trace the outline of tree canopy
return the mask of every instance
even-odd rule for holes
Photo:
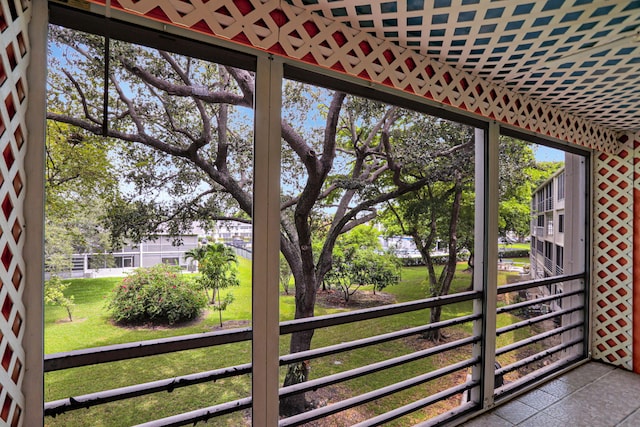
[[[47,125],[45,183],[45,257],[47,269],[54,273],[70,269],[71,265],[71,254],[78,253],[105,252],[110,248],[110,238],[101,222],[105,209],[119,197],[116,175],[110,156],[111,145],[101,138],[83,130],[72,127],[64,123],[49,121]]]

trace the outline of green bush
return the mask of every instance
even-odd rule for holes
[[[122,284],[114,290],[108,307],[115,322],[125,324],[139,324],[143,323],[162,324],[173,324],[193,319],[199,316],[207,303],[206,295],[197,285],[185,279],[176,267],[161,264],[153,267],[137,269],[123,280]]]
[[[504,258],[522,258],[529,257],[530,253],[529,249],[507,248],[505,249],[499,249],[499,254],[502,254],[503,259]]]

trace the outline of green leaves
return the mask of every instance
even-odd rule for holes
[[[64,292],[71,283],[62,281],[60,277],[54,274],[49,280],[45,281],[44,292],[44,303],[63,307],[67,312],[70,323],[73,319],[72,316],[74,304],[74,296],[65,296]]]
[[[177,268],[162,264],[153,267],[137,269],[122,281],[122,284],[115,289],[109,302],[108,307],[115,322],[126,324],[148,323],[157,324],[173,324],[193,319],[199,316],[207,303],[205,296],[197,285],[185,279]]]
[[[189,251],[188,255],[199,262],[199,267],[200,275],[196,280],[203,289],[208,289],[212,290],[211,304],[215,304],[217,296],[217,305],[213,307],[220,312],[220,325],[222,326],[222,313],[233,300],[233,295],[228,292],[222,300],[221,295],[221,290],[241,285],[238,278],[238,265],[237,257],[233,249],[221,243],[211,244]]]
[[[392,254],[382,253],[380,243],[378,239],[379,233],[376,228],[369,226],[360,226],[339,237],[334,252],[333,268],[325,276],[325,282],[340,288],[346,301],[356,292],[359,287],[366,285],[373,285],[374,291],[384,289],[387,285],[397,284],[400,279],[400,261]]]

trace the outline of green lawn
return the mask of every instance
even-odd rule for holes
[[[75,297],[74,322],[65,321],[66,314],[62,308],[47,306],[45,320],[45,353],[51,353],[105,345],[210,331],[218,325],[218,312],[210,312],[200,321],[186,326],[148,329],[119,327],[110,322],[105,308],[108,295],[121,279],[75,279],[66,293]],[[93,392],[249,362],[251,357],[250,342],[189,351],[87,367],[45,374],[45,400],[49,401]],[[121,426],[167,416],[240,398],[250,396],[250,380],[246,377],[238,377],[209,384],[177,389],[170,393],[160,393],[73,412],[46,420],[46,426]],[[427,323],[429,318],[428,310],[319,330],[314,334],[313,347],[320,347]],[[311,377],[316,378],[416,351],[414,342],[403,340],[323,358],[312,361]],[[406,379],[468,357],[472,349],[426,359],[347,382],[342,387],[342,392],[347,395],[358,394]],[[241,259],[240,270],[241,287],[231,289],[236,299],[223,314],[223,321],[249,320],[251,316],[251,267],[249,261]],[[426,291],[424,266],[403,268],[402,282],[384,289],[400,302],[424,298]],[[411,401],[411,394],[431,393],[444,385],[431,384],[383,399],[365,407],[371,415],[386,412]],[[443,319],[472,313],[472,301],[443,307]],[[458,269],[452,292],[462,291],[468,288],[471,274],[464,271],[466,264],[462,263]],[[293,318],[294,296],[280,296],[280,319]],[[216,425],[238,425],[241,421],[238,414],[217,421]],[[462,325],[447,333],[463,336],[471,334],[471,325]],[[281,354],[288,353],[288,336],[281,337]],[[317,307],[316,314],[321,315],[336,311]],[[501,323],[512,323],[513,319],[501,315]],[[502,340],[514,339],[505,335]]]

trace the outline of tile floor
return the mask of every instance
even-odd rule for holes
[[[462,425],[466,427],[509,427],[513,426],[554,427],[640,427],[640,375],[597,362],[589,362],[545,384]]]

